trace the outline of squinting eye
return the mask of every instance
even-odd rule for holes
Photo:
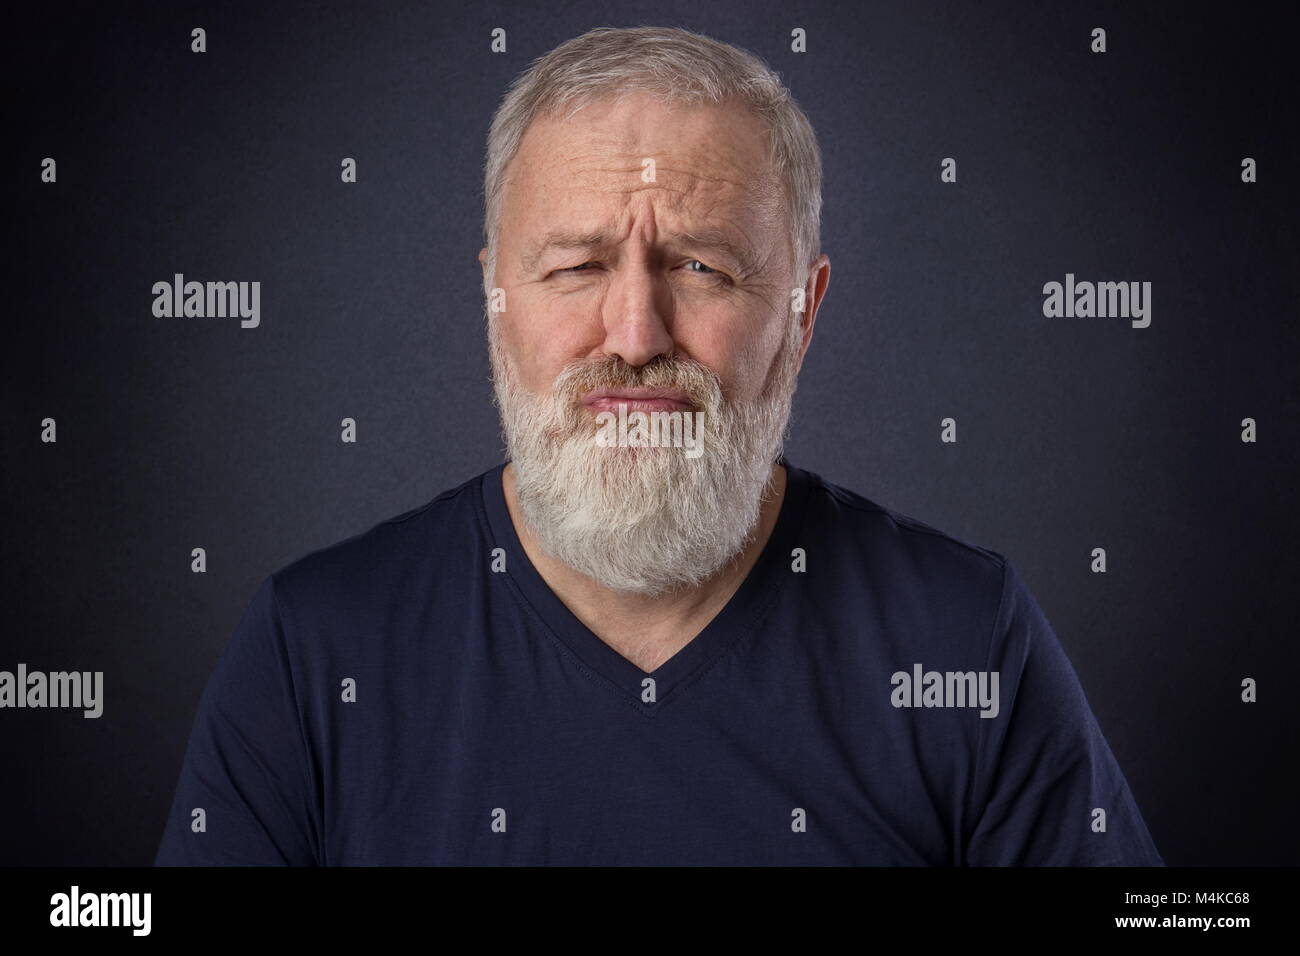
[[[698,259],[687,260],[687,270],[705,276],[713,276],[723,279],[727,278],[721,271],[708,266]],[[556,274],[575,273],[590,270],[599,264],[594,261],[588,261],[575,266],[556,269]],[[699,268],[691,268],[695,265]]]

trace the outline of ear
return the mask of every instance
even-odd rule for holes
[[[817,312],[824,298],[829,284],[830,270],[830,261],[827,255],[823,254],[810,266],[805,285],[805,311],[803,319],[804,327],[800,353],[800,367],[810,345]]]

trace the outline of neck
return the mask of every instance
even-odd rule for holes
[[[653,597],[612,591],[546,553],[524,523],[517,501],[513,465],[508,463],[502,474],[504,496],[511,520],[523,549],[541,577],[567,608],[596,636],[648,674],[683,648],[720,612],[746,578],[767,543],[779,515],[786,487],[785,468],[774,464],[771,482],[760,505],[759,523],[751,540],[735,558],[702,584]]]

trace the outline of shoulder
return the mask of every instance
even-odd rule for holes
[[[480,514],[479,489],[484,473],[443,491],[422,505],[379,521],[363,531],[305,553],[272,572],[266,580],[282,610],[288,607],[316,613],[345,613],[377,602],[390,603],[398,596],[447,578],[449,570],[464,566],[467,553],[474,545]]]
[[[810,544],[830,550],[832,560],[852,567],[858,572],[867,572],[872,580],[881,580],[884,589],[900,593],[914,593],[923,599],[970,597],[983,605],[993,600],[996,608],[1015,575],[1006,555],[941,529],[814,472],[803,470],[808,490],[803,527]]]

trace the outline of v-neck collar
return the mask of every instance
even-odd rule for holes
[[[503,548],[507,559],[504,576],[520,601],[585,669],[649,718],[674,700],[707,671],[714,662],[739,639],[752,632],[774,600],[782,581],[790,576],[791,550],[796,547],[809,489],[808,473],[790,464],[783,456],[778,461],[786,469],[786,485],[777,521],[759,557],[729,601],[690,642],[652,672],[644,672],[589,630],[549,587],[529,559],[520,542],[505,501],[502,477],[507,461],[480,475],[479,487],[480,512],[490,549]],[[654,702],[643,701],[645,678],[654,679]]]

